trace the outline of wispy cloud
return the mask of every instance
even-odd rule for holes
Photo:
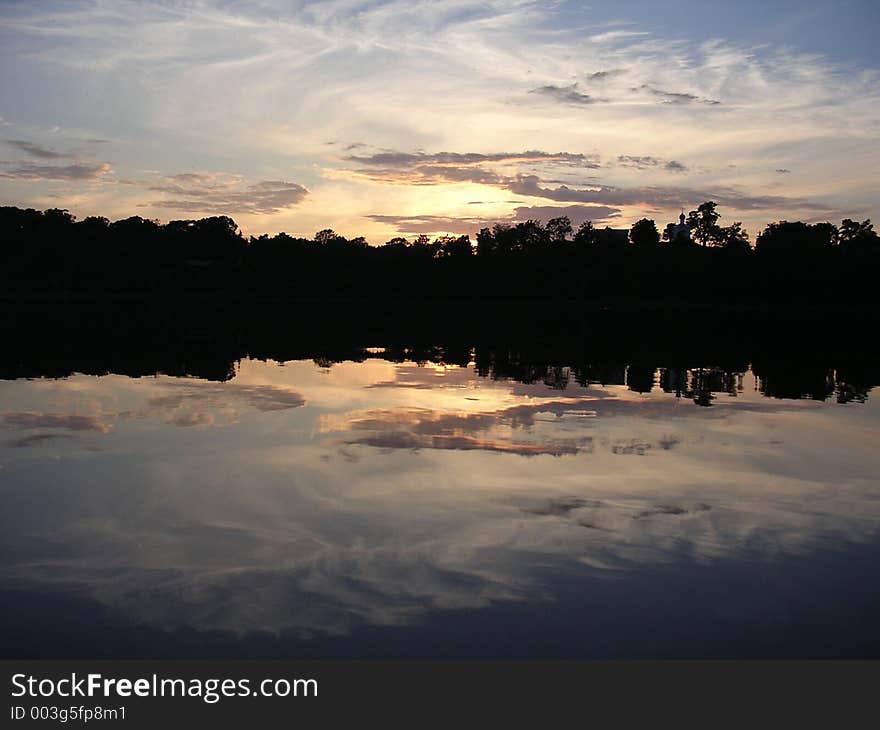
[[[542,187],[538,176],[521,176],[509,186],[510,191],[523,195],[546,198],[562,202],[576,202],[628,206],[644,205],[665,208],[673,208],[685,202],[694,201],[714,200],[720,204],[739,210],[797,209],[826,210],[827,206],[807,199],[772,195],[751,195],[729,187],[708,188],[703,190],[680,187],[651,187],[631,188],[599,187],[587,189],[572,188],[564,185],[553,188]]]
[[[74,159],[76,155],[69,153],[62,153],[25,140],[19,140],[6,140],[7,144],[31,156],[46,159]]]
[[[686,92],[675,92],[657,88],[648,84],[643,84],[632,91],[644,92],[659,99],[662,103],[680,105],[684,104],[699,103],[707,104],[711,106],[716,106],[721,104],[719,100],[705,98],[695,94]]]
[[[84,414],[51,413],[33,412],[6,412],[1,414],[6,424],[24,429],[63,429],[71,431],[93,431],[101,433],[109,433],[110,427],[97,416]]]
[[[618,68],[614,69],[602,70],[589,74],[588,80],[592,82],[604,82],[617,77],[627,74],[627,69],[623,68]]]
[[[505,152],[495,153],[484,153],[468,152],[464,153],[446,152],[431,153],[419,152],[411,153],[395,151],[386,151],[366,156],[349,156],[347,160],[359,163],[385,167],[404,167],[420,165],[448,165],[455,166],[474,165],[482,163],[518,163],[541,162],[563,163],[583,167],[594,168],[600,166],[595,156],[580,153],[562,152],[553,153],[537,150],[530,150],[520,153]]]
[[[600,99],[580,91],[577,82],[567,86],[561,86],[550,84],[531,89],[529,93],[548,97],[558,102],[571,105],[582,106],[595,104],[606,100]]]
[[[675,160],[663,160],[659,158],[651,156],[618,155],[617,160],[618,164],[624,167],[628,167],[643,170],[660,168],[672,172],[686,172],[688,169],[686,165]]]
[[[676,172],[683,192],[722,194],[748,225],[767,222],[763,212],[776,205],[773,216],[795,216],[804,204],[872,211],[877,201],[876,169],[880,156],[873,142],[880,133],[880,75],[874,68],[846,66],[828,56],[723,39],[723,27],[712,41],[683,30],[665,34],[639,23],[596,23],[596,10],[579,4],[458,0],[449,3],[359,2],[241,4],[207,0],[199,4],[95,0],[12,4],[0,19],[0,63],[23,79],[43,83],[45,94],[32,99],[35,119],[56,115],[61,132],[35,137],[23,111],[11,145],[30,160],[0,166],[4,199],[25,204],[44,199],[45,188],[30,182],[101,182],[73,192],[62,185],[52,192],[96,214],[107,203],[123,214],[136,204],[246,217],[258,230],[350,226],[371,214],[395,216],[402,210],[449,218],[468,200],[492,198],[470,189],[459,203],[448,187],[486,186],[565,203],[585,202],[587,181],[548,173],[553,168],[595,167],[644,148],[660,164],[606,164],[598,189],[615,191],[614,201],[594,203],[621,208],[623,217],[641,215],[643,205],[665,205],[666,195],[621,193],[662,188],[663,177]],[[179,190],[148,190],[170,182],[117,186],[107,164],[68,157],[69,165],[47,166],[85,140],[114,139],[112,166],[124,180],[138,180],[146,167],[168,176],[180,169],[240,172],[235,182],[221,190],[178,181]],[[528,201],[494,198],[493,214],[503,218]],[[547,148],[547,140],[571,157],[496,152]],[[518,175],[568,181],[526,190]],[[386,224],[367,217],[372,235],[386,235]],[[109,90],[99,106],[92,101],[94,87]],[[773,169],[797,169],[798,175],[784,178]],[[16,102],[0,91],[1,109]]]
[[[418,215],[373,214],[366,217],[370,220],[387,225],[392,226],[398,231],[405,234],[438,233],[442,232],[462,235],[471,234],[483,227],[491,225],[494,220],[486,218],[459,216],[446,216],[426,214]]]
[[[112,172],[111,164],[104,162],[76,162],[66,165],[44,165],[27,163],[18,165],[6,163],[0,171],[0,178],[35,182],[44,181],[72,181],[95,182]]]
[[[531,219],[545,221],[555,217],[566,216],[571,220],[572,224],[576,226],[585,221],[591,221],[596,225],[610,223],[621,215],[621,208],[597,205],[571,205],[569,206],[520,206],[515,209],[514,219],[519,222]]]
[[[197,172],[176,174],[165,178],[162,182],[149,187],[150,191],[162,193],[165,197],[144,205],[174,210],[228,214],[235,211],[260,214],[271,213],[297,205],[308,195],[308,190],[300,184],[286,181],[265,181],[247,184],[238,176]]]

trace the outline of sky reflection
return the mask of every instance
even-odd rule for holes
[[[320,367],[309,361],[274,363],[243,360],[233,381],[221,384],[189,378],[112,376],[0,382],[0,480],[0,577],[5,588],[53,592],[92,599],[136,623],[159,629],[219,630],[241,635],[259,631],[298,637],[344,636],[361,626],[402,626],[428,622],[445,610],[493,609],[507,603],[553,605],[556,590],[547,576],[567,566],[569,591],[587,579],[635,581],[647,570],[684,564],[763,564],[876,542],[880,523],[876,401],[847,403],[766,398],[749,372],[739,378],[740,390],[718,394],[709,409],[659,389],[640,394],[623,385],[553,387],[482,378],[472,368],[376,361]]]

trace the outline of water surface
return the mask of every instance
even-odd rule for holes
[[[455,364],[416,362],[377,346],[360,362],[240,360],[225,383],[193,377],[94,375],[0,381],[0,577],[5,656],[515,657],[876,656],[880,653],[878,559],[880,555],[880,455],[877,448],[880,407],[870,385],[836,371],[667,368],[620,363],[585,368],[511,365],[509,353],[464,353]]]

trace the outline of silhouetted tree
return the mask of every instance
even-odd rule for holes
[[[769,224],[756,240],[756,252],[765,255],[793,255],[829,251],[832,247],[836,232],[835,227],[828,223],[808,224],[801,222],[794,222],[782,221]]]
[[[731,250],[751,251],[748,233],[742,229],[742,222],[735,222],[729,226],[720,228],[718,232],[717,244]]]
[[[314,238],[315,242],[319,244],[327,244],[333,241],[339,240],[341,238],[333,229],[327,228],[328,229],[323,229],[315,233]]]
[[[843,219],[837,238],[838,243],[842,249],[848,252],[874,252],[880,248],[880,238],[874,230],[870,218],[860,223],[849,219]]]
[[[483,257],[493,254],[496,249],[496,241],[492,229],[485,227],[478,232],[477,237],[477,255]]]
[[[457,291],[484,300],[597,300],[607,296],[645,300],[671,296],[703,302],[708,300],[789,302],[801,299],[851,303],[870,297],[880,263],[880,242],[869,221],[844,220],[840,230],[830,223],[772,222],[758,237],[754,256],[741,222],[719,227],[717,207],[709,200],[690,215],[702,242],[719,250],[689,246],[659,246],[656,224],[647,218],[636,222],[631,230],[597,229],[587,221],[572,235],[570,219],[560,215],[544,225],[538,221],[500,222],[478,233],[475,250],[468,236],[441,236],[432,241],[423,233],[410,242],[398,235],[382,246],[371,247],[363,237],[348,239],[327,228],[310,238],[282,234],[243,238],[233,218],[223,216],[168,221],[165,225],[135,216],[113,222],[95,215],[78,222],[69,211],[0,207],[0,283],[6,291],[103,293],[108,292],[215,292],[267,296],[333,297],[458,296]]]
[[[574,236],[573,241],[579,248],[584,249],[591,248],[595,246],[597,242],[597,233],[593,225],[592,221],[584,221],[578,228]]]
[[[660,240],[660,235],[653,220],[643,218],[632,225],[629,236],[631,242],[636,246],[643,247],[659,244]]]
[[[458,258],[470,256],[472,253],[472,247],[470,239],[466,234],[458,237],[448,236],[437,240],[440,244],[440,256],[446,258]]]
[[[573,231],[571,222],[568,216],[562,216],[550,219],[546,225],[547,234],[551,243],[558,244],[567,243]]]
[[[704,246],[718,244],[720,239],[720,230],[717,224],[720,216],[717,212],[717,204],[712,201],[705,201],[694,211],[690,211],[687,218],[687,224],[691,231],[692,238]]]

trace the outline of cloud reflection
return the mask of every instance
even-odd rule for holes
[[[775,401],[750,390],[704,410],[665,393],[634,393],[622,385],[575,389],[569,399],[548,387],[482,379],[470,368],[418,368],[412,363],[350,363],[326,372],[309,362],[277,364],[244,362],[230,384],[180,379],[72,378],[60,381],[18,381],[4,386],[17,407],[3,414],[5,427],[75,434],[115,426],[104,450],[84,458],[55,447],[51,459],[41,451],[0,450],[4,477],[0,515],[0,574],[5,585],[82,594],[154,628],[262,632],[300,636],[345,635],[361,625],[395,626],[422,621],[445,609],[490,609],[499,603],[553,601],[545,579],[549,569],[586,570],[596,579],[625,579],[639,569],[721,559],[763,562],[876,539],[880,522],[875,441],[877,407],[870,401],[853,410],[832,403]],[[194,427],[246,406],[249,418],[227,420],[209,439]],[[78,419],[57,413],[63,403],[89,403],[98,415]],[[385,449],[369,457],[364,446]]]

